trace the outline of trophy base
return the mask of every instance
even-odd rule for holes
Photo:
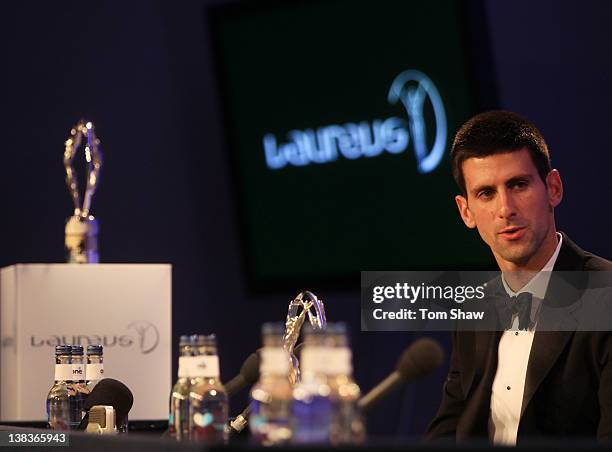
[[[91,215],[85,218],[78,216],[73,216],[67,219],[65,230],[65,241],[66,259],[67,263],[85,264],[92,263],[99,263],[99,256],[97,242],[97,238],[99,226],[97,220]]]

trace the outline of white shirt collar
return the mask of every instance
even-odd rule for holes
[[[556,248],[552,256],[551,257],[542,269],[541,271],[546,272],[554,271],[553,270],[555,264],[562,245],[563,236],[559,232],[555,233],[557,234],[559,240]]]

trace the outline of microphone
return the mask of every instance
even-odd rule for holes
[[[260,355],[256,352],[252,352],[247,358],[240,368],[239,374],[226,383],[224,384],[227,394],[230,398],[243,389],[256,383],[259,379]]]
[[[247,406],[235,419],[230,421],[229,425],[230,429],[229,432],[232,437],[240,433],[248,424],[248,419],[252,410],[252,402],[247,405]]]
[[[119,424],[126,418],[133,404],[133,396],[128,387],[116,379],[106,378],[99,381],[87,398],[84,404],[84,409],[87,413],[77,428],[77,430],[85,430],[88,424],[90,411],[94,406],[111,406],[115,412],[115,418]]]
[[[113,434],[117,433],[115,414],[115,409],[111,406],[107,406],[95,405],[89,412],[89,421],[85,431],[88,433],[99,434]]]
[[[234,377],[224,385],[227,393],[230,398],[246,387],[254,384],[260,379],[260,370],[261,358],[259,353],[260,349],[250,354],[244,362],[241,367],[238,375]],[[294,349],[294,354],[298,355],[301,351],[302,344],[298,344]]]
[[[431,373],[440,367],[444,360],[444,352],[438,342],[429,338],[421,338],[405,349],[397,363],[396,368],[393,372],[358,401],[358,407],[364,412],[386,397],[392,392],[404,384],[418,379]]]

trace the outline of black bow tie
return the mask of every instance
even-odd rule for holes
[[[505,329],[511,328],[514,314],[518,315],[519,321],[519,329],[524,330],[529,328],[531,321],[531,316],[532,294],[527,292],[518,294],[517,296],[506,296],[496,297],[495,302],[496,308],[501,326]]]

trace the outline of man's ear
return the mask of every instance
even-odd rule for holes
[[[458,195],[455,198],[455,199],[461,218],[468,228],[472,229],[476,227],[476,223],[471,212],[468,207],[467,199],[464,196]]]
[[[563,197],[563,185],[558,170],[554,169],[548,173],[546,179],[546,183],[550,206],[554,208],[559,205]]]

